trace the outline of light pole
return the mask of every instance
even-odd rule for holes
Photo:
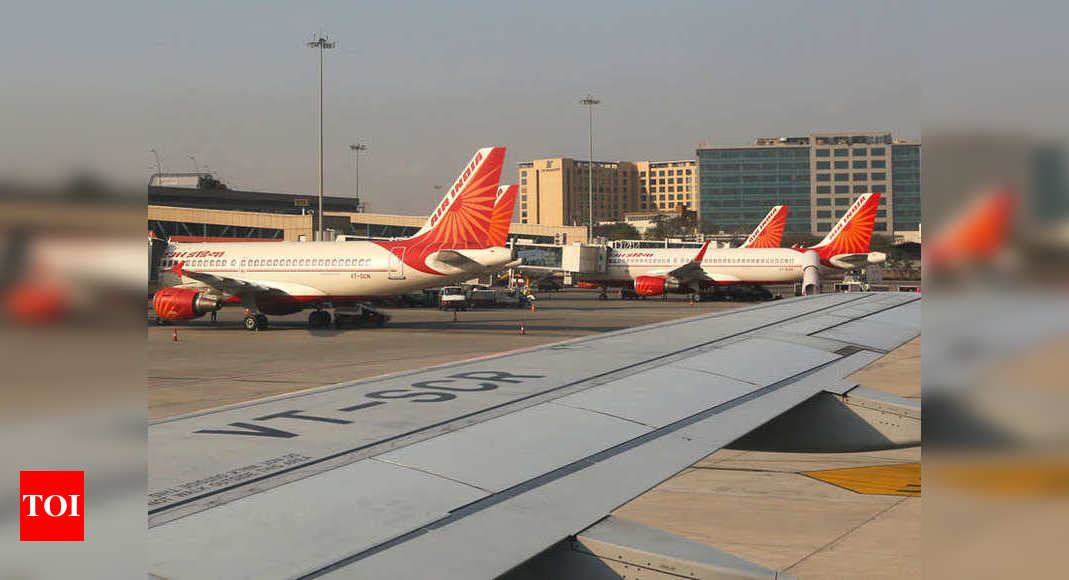
[[[355,153],[355,168],[354,172],[355,176],[355,194],[358,211],[360,206],[359,183],[359,157],[360,151],[366,151],[367,147],[365,144],[357,143],[356,144],[352,144],[348,147]]]
[[[588,244],[592,242],[593,232],[593,190],[592,186],[593,176],[593,147],[592,124],[592,116],[593,106],[599,104],[601,101],[588,94],[587,96],[580,100],[580,104],[587,106],[588,110],[589,155],[588,159],[589,163],[587,168],[588,176]]]
[[[153,148],[149,150],[154,155],[156,163],[157,179],[157,186],[161,185],[160,181],[162,176],[162,166],[159,155],[156,149]]]
[[[334,48],[337,44],[329,39],[324,35],[318,35],[316,40],[308,42],[306,46],[319,49],[319,141],[318,186],[318,210],[317,214],[318,220],[317,239],[323,241],[323,204],[324,174],[323,101],[323,67],[325,50]]]

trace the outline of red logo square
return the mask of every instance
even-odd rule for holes
[[[20,541],[84,541],[84,471],[20,471]]]

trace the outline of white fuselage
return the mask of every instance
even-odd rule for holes
[[[803,267],[802,252],[786,248],[748,249],[737,248],[722,249],[707,249],[702,262],[702,269],[712,279],[727,282],[761,284],[772,283],[789,283],[801,280]],[[641,276],[657,276],[684,265],[694,259],[698,250],[691,248],[674,249],[609,249],[607,269],[605,273],[583,274],[581,279],[589,281],[606,281],[621,282],[635,279]]]
[[[162,273],[183,261],[183,271],[208,273],[277,289],[304,300],[357,299],[397,295],[420,289],[447,285],[470,278],[486,269],[503,265],[508,262],[511,254],[509,249],[501,247],[458,251],[475,261],[470,266],[458,267],[436,260],[437,252],[419,258],[417,248],[400,246],[389,249],[373,242],[243,242],[170,244],[159,266]],[[199,282],[184,276],[176,285],[197,286]],[[172,282],[178,277],[171,273]]]

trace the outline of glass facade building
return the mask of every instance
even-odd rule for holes
[[[713,223],[724,231],[748,232],[754,228],[773,206],[783,204],[790,206],[785,232],[810,232],[810,176],[809,147],[742,147],[734,148],[697,149],[699,180],[699,209],[702,219]]]
[[[920,144],[903,140],[894,140],[889,132],[816,134],[800,137],[757,138],[753,145],[733,147],[701,147],[697,150],[698,170],[698,209],[701,219],[714,224],[724,231],[750,231],[773,205],[790,205],[786,233],[826,234],[860,194],[878,192],[883,194],[873,231],[886,235],[920,231]]]
[[[892,202],[894,227],[896,231],[914,231],[919,229],[921,221],[920,158],[920,144],[897,144],[892,146]]]

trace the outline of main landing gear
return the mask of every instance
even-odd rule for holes
[[[600,290],[600,293],[598,297],[599,300],[607,300],[608,298],[607,292],[607,288],[603,286]]]
[[[309,314],[308,323],[309,328],[315,329],[330,328],[332,316],[329,312],[322,310],[315,310]]]
[[[263,330],[268,328],[268,320],[265,314],[250,314],[245,317],[243,323],[245,330],[254,331]]]
[[[357,305],[354,311],[347,312],[335,311],[333,317],[329,312],[322,310],[315,310],[309,314],[308,324],[310,329],[323,329],[332,327],[336,329],[370,327],[383,327],[390,319],[389,315],[372,307],[363,305]]]

